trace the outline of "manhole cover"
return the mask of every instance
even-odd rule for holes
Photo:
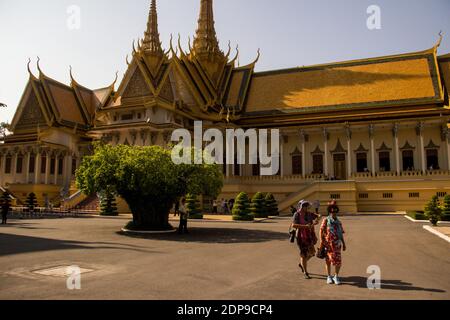
[[[71,266],[57,266],[59,267],[55,267],[44,269],[32,271],[32,273],[41,275],[45,276],[58,277],[68,277],[73,272]],[[93,269],[81,268],[80,269],[80,273],[82,274],[91,272],[95,271]]]

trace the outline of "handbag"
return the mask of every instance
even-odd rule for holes
[[[326,246],[321,246],[318,251],[316,257],[317,255],[317,258],[321,259],[325,259],[327,255],[327,250]]]

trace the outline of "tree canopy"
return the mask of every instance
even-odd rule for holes
[[[216,197],[223,186],[223,175],[218,165],[177,165],[173,163],[170,151],[158,146],[140,147],[121,145],[117,146],[105,145],[99,143],[94,146],[94,154],[84,158],[76,175],[77,187],[87,194],[92,194],[106,190],[116,193],[126,201],[133,215],[134,226],[148,230],[165,230],[171,228],[168,221],[169,212],[177,199],[187,194],[201,194]]]

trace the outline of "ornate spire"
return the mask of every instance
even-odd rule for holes
[[[151,4],[150,8],[148,21],[147,26],[147,30],[146,30],[142,46],[143,50],[148,53],[162,55],[163,53],[161,42],[159,37],[157,17],[156,0],[151,0]]]
[[[213,8],[213,0],[201,0],[200,14],[198,22],[198,29],[196,30],[196,34],[193,45],[193,49],[196,55],[211,54],[219,54],[222,56],[224,55],[219,46],[214,25]]]

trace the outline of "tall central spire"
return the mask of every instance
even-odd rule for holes
[[[150,8],[148,21],[142,47],[144,51],[149,53],[156,54],[163,54],[161,43],[159,36],[158,28],[157,13],[156,4],[156,0],[151,0],[151,4]]]
[[[212,53],[224,55],[220,50],[218,42],[214,25],[213,6],[213,0],[201,0],[200,16],[198,22],[198,27],[194,41],[193,48],[197,55],[208,54]]]

